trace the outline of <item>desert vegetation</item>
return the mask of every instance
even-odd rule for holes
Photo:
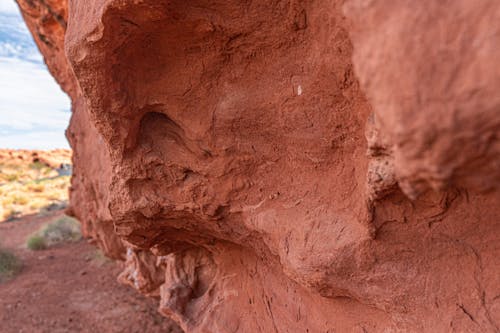
[[[3,248],[0,245],[0,283],[5,281],[13,277],[20,271],[21,267],[21,263],[17,257],[13,253],[8,250]]]
[[[72,242],[80,240],[82,237],[78,221],[68,216],[65,215],[45,225],[40,229],[29,237],[26,242],[27,247],[32,250],[42,250],[54,245],[67,242]]]
[[[43,213],[49,210],[61,208],[66,206],[68,199],[68,190],[70,183],[70,176],[61,171],[61,165],[70,165],[71,152],[64,150],[59,150],[51,152],[43,152],[17,151],[5,150],[0,152],[0,221],[12,220],[26,214]]]
[[[121,265],[105,257],[103,253],[88,242],[82,240],[59,243],[54,246],[49,245],[44,251],[33,251],[26,246],[27,239],[35,234],[47,244],[64,239],[74,240],[77,236],[72,229],[75,221],[64,216],[61,210],[54,210],[42,215],[38,214],[23,216],[14,222],[0,223],[0,333],[37,332],[83,332],[124,333],[141,332],[156,333],[163,332],[180,333],[180,330],[172,330],[172,323],[157,312],[156,301],[143,298],[128,288],[116,283],[116,276],[120,270]],[[66,226],[71,225],[68,232]]]

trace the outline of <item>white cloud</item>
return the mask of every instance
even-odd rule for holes
[[[52,128],[59,128],[63,129],[67,126],[70,113],[65,111],[69,111],[69,98],[65,95],[45,68],[41,65],[15,58],[10,58],[0,57],[0,126],[9,127],[20,130],[33,129],[41,127]]]
[[[26,133],[0,134],[0,147],[20,149],[34,149],[43,150],[57,148],[69,148],[69,146],[64,135],[64,131],[58,129],[50,131],[49,130],[41,131],[31,131]]]
[[[17,5],[11,0],[0,0],[0,63],[0,148],[32,148],[43,149],[63,147],[68,147],[67,141],[64,136],[64,131],[68,124],[70,116],[70,100],[63,92],[49,73],[41,60],[41,57],[27,30],[17,28],[23,23],[19,13],[10,16],[4,13],[17,12]]]
[[[15,14],[19,12],[19,11],[17,4],[13,1],[15,0],[0,0],[0,13]]]

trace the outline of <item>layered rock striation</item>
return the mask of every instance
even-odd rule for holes
[[[85,232],[111,257],[127,262],[119,280],[159,300],[159,311],[172,319],[186,332],[498,332],[500,325],[500,193],[500,96],[496,91],[500,81],[500,5],[494,0],[441,2],[334,0],[318,1],[114,0],[18,0],[26,21],[53,75],[73,100],[73,116],[66,134],[75,152],[70,212],[81,220]]]

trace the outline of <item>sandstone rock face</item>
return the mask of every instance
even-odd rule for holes
[[[499,55],[500,7],[495,1],[483,0],[473,4],[466,0],[433,2],[398,0],[393,2],[353,0],[346,7],[346,12],[355,24],[351,31],[354,45],[353,60],[358,78],[374,109],[374,121],[389,138],[394,157],[395,173],[401,187],[407,195],[414,198],[429,187],[442,190],[454,185],[484,191],[498,189],[500,182],[500,143],[498,136],[500,129],[500,94],[496,93],[500,82]]]
[[[500,325],[500,254],[499,159],[500,97],[496,92],[499,82],[500,5],[494,1],[448,1],[439,3],[406,1],[278,1],[154,0],[130,1],[108,0],[18,1],[53,74],[73,99],[73,116],[67,134],[75,153],[71,210],[82,222],[85,230],[109,255],[127,262],[119,280],[159,300],[159,311],[172,319],[186,332],[498,332]],[[57,29],[41,16],[58,14],[66,23]],[[42,31],[53,40],[51,48],[43,46],[37,31]]]

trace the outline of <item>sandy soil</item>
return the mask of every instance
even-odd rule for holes
[[[145,298],[130,288],[119,284],[115,278],[120,270],[120,263],[111,262],[100,255],[96,248],[84,241],[61,245],[42,251],[31,251],[25,248],[25,239],[43,224],[60,216],[60,211],[44,217],[28,216],[14,222],[0,224],[0,241],[3,247],[13,251],[23,263],[23,269],[17,277],[0,285],[0,333],[23,332],[32,333],[47,332],[181,332],[170,321],[156,312],[157,304],[155,300]]]

